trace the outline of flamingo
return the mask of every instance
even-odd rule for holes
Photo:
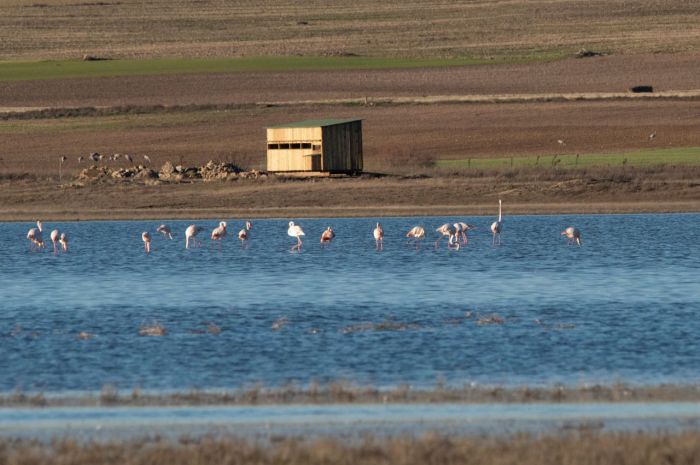
[[[579,246],[581,246],[581,235],[579,229],[575,227],[571,226],[561,232],[561,235],[567,237],[567,244],[571,244],[575,242]]]
[[[476,227],[463,222],[458,222],[454,224],[456,232],[456,239],[462,238],[463,245],[468,245],[468,238],[467,233],[468,231],[476,229]]]
[[[321,245],[322,244],[326,244],[330,243],[335,236],[335,234],[331,226],[328,226],[326,230],[322,233],[320,240]]]
[[[227,229],[226,231],[227,225],[226,221],[221,221],[218,227],[211,231],[211,241],[222,241],[226,237]],[[221,242],[219,242],[219,247],[221,247]]]
[[[68,237],[65,233],[61,233],[59,240],[60,243],[64,252],[67,252],[68,250]]]
[[[410,243],[410,239],[411,237],[414,241],[416,246],[416,249],[419,249],[419,241],[425,238],[425,229],[419,226],[414,226],[406,235],[406,237],[408,237]]]
[[[35,228],[31,228],[28,232],[26,237],[30,242],[30,248],[35,250],[38,248],[43,248],[44,244],[43,237],[42,238],[43,225],[41,221],[36,221],[37,227]]]
[[[192,224],[186,228],[185,234],[186,238],[186,249],[190,249],[189,248],[190,239],[192,239],[193,244],[196,248],[197,244],[197,240],[196,238],[197,234],[203,230],[203,227]]]
[[[238,233],[238,239],[242,241],[246,241],[248,238],[248,231],[252,229],[252,224],[250,221],[246,221],[245,226],[245,228],[240,230]]]
[[[292,221],[290,221],[287,233],[291,237],[295,237],[297,240],[297,244],[292,248],[297,250],[301,248],[302,242],[301,237],[306,235],[305,234],[301,227],[297,225]]]
[[[383,241],[384,233],[380,223],[378,221],[373,231],[373,236],[375,240],[376,248],[379,250],[383,249]]]
[[[144,243],[144,249],[147,254],[150,253],[150,249],[151,239],[149,232],[142,232],[142,240]]]
[[[54,253],[55,254],[59,253],[58,252],[58,243],[60,236],[60,234],[58,229],[54,229],[50,234],[50,238],[52,242]]]
[[[435,247],[437,248],[441,240],[444,236],[448,236],[448,245],[451,245],[453,242],[457,233],[457,231],[454,225],[444,224],[435,230],[441,234],[435,243]]]
[[[156,231],[161,233],[170,240],[172,240],[173,239],[170,227],[164,224],[161,224],[156,230]]]
[[[499,213],[498,220],[491,225],[491,230],[493,234],[493,240],[492,245],[496,245],[496,239],[498,236],[498,244],[501,245],[501,239],[500,235],[503,227],[502,214],[502,202],[499,198]]]

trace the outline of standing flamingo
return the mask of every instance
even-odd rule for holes
[[[468,244],[468,238],[467,233],[468,231],[476,229],[476,227],[463,222],[458,222],[454,224],[456,232],[457,238],[458,240],[461,236],[463,246]]]
[[[147,254],[150,253],[150,249],[151,239],[149,232],[142,232],[142,240],[144,243],[144,249]]]
[[[292,221],[290,221],[287,233],[291,237],[295,237],[297,240],[297,244],[291,250],[299,250],[302,244],[301,237],[305,235],[303,229]]]
[[[246,241],[249,237],[249,233],[248,233],[252,228],[252,224],[250,221],[246,221],[244,230],[242,229],[238,232],[238,236],[239,240],[244,241]]]
[[[322,244],[329,244],[335,236],[335,234],[331,226],[328,226],[326,230],[322,233],[320,240],[321,245]]]
[[[189,249],[190,240],[192,240],[194,248],[197,246],[197,234],[203,230],[203,227],[192,224],[186,228],[185,234],[186,238],[186,249]]]
[[[435,247],[437,248],[442,238],[446,236],[448,237],[448,246],[452,244],[457,233],[456,228],[452,225],[448,224],[444,224],[435,230],[441,234],[435,243]]]
[[[50,234],[50,238],[52,242],[54,254],[58,254],[58,243],[60,236],[59,230],[58,229],[54,229]]]
[[[496,238],[498,238],[498,245],[502,244],[501,243],[501,232],[503,227],[502,214],[502,202],[499,198],[499,213],[498,220],[491,225],[491,230],[493,234],[493,240],[492,245],[496,245]]]
[[[383,241],[384,233],[380,223],[378,221],[373,231],[373,236],[375,240],[375,244],[378,251],[383,249]]]
[[[170,240],[172,240],[173,239],[170,227],[164,224],[162,224],[155,230],[158,232],[162,234]]]
[[[33,250],[44,247],[44,243],[42,235],[43,225],[41,221],[36,221],[37,227],[35,228],[31,228],[28,232],[26,237],[30,242],[30,249]]]
[[[221,248],[221,241],[226,237],[227,233],[227,224],[224,220],[219,223],[219,226],[212,230],[211,234],[212,246],[214,241],[219,241],[219,248]]]
[[[579,229],[575,227],[571,226],[561,232],[561,235],[567,237],[567,244],[572,244],[575,242],[579,246],[581,246],[581,235]]]
[[[411,237],[414,241],[416,246],[416,249],[419,249],[419,241],[425,238],[425,229],[419,226],[414,226],[406,235],[406,237],[408,237],[410,243]]]
[[[61,233],[59,241],[61,245],[64,252],[67,252],[68,250],[68,237],[65,233]]]

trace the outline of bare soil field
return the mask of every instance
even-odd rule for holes
[[[52,0],[8,0],[0,5],[0,59],[80,58],[84,54],[118,57],[209,56],[256,56],[352,54],[382,56],[458,56],[529,55],[562,50],[572,52],[582,47],[629,53],[697,50],[700,43],[700,7],[693,1],[621,0],[593,0],[583,5],[577,0],[536,1],[458,2],[442,0],[416,1],[383,1],[361,0],[350,3],[339,0],[322,1],[282,2],[268,0],[227,2],[216,0],[147,0],[135,3],[117,0],[98,1]]]

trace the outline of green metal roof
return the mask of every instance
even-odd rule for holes
[[[322,127],[329,126],[347,123],[356,121],[360,121],[360,119],[319,119],[315,120],[309,120],[294,122],[273,126],[268,127],[269,129],[292,128],[299,128]]]

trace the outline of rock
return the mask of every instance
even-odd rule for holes
[[[175,168],[171,162],[167,161],[161,166],[160,173],[165,175],[167,176],[171,175],[175,172]]]
[[[155,170],[151,169],[141,169],[135,174],[134,178],[137,179],[156,179],[158,178],[158,174]]]

